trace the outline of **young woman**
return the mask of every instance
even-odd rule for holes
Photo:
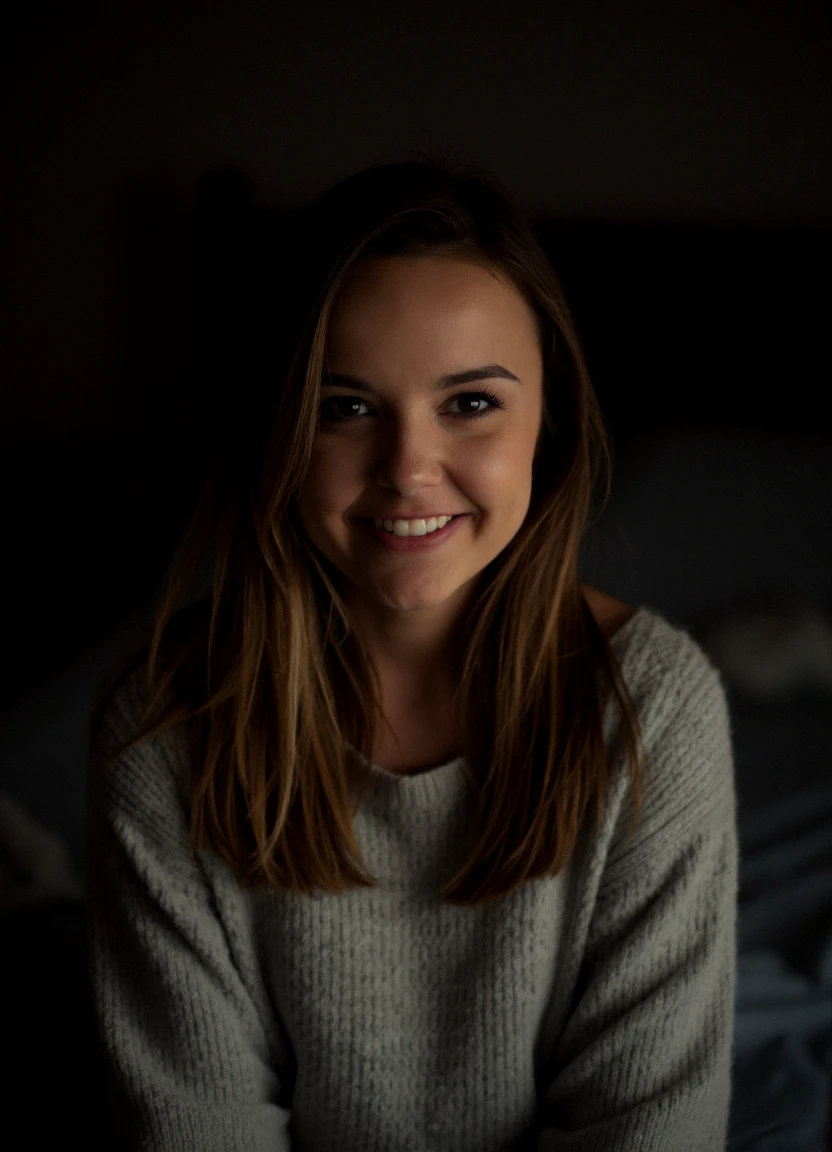
[[[229,388],[229,431],[169,570],[154,626],[135,658],[106,678],[91,719],[85,858],[90,972],[119,1148],[243,1152],[451,1149],[702,1152],[724,1148],[729,1114],[736,954],[737,838],[731,732],[721,677],[689,634],[647,606],[632,607],[582,583],[577,562],[600,467],[612,459],[604,422],[558,280],[532,229],[488,173],[425,156],[353,174],[307,208],[282,274],[288,286],[267,390],[255,395]],[[211,593],[192,595],[207,569]]]

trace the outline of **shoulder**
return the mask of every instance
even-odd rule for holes
[[[731,713],[722,675],[706,652],[684,626],[643,605],[640,615],[643,625],[631,633],[621,655],[622,670],[640,719],[649,765],[644,799],[643,834],[647,839],[664,829],[676,836],[690,826],[716,819],[731,822],[736,806]],[[622,757],[614,791],[621,804],[619,814],[624,828],[632,815],[632,788]]]
[[[139,810],[160,801],[165,805],[178,796],[180,800],[187,794],[187,752],[180,733],[174,728],[148,735],[135,744],[130,743],[149,720],[147,708],[150,697],[147,676],[147,653],[141,653],[129,661],[111,669],[99,685],[98,700],[90,715],[87,757],[87,787],[91,793],[104,794]]]
[[[726,690],[721,673],[709,654],[682,623],[647,605],[641,605],[638,609],[625,611],[610,608],[607,627],[620,631],[622,624],[637,612],[639,624],[614,641],[613,647],[622,673],[647,735],[662,735],[671,726],[679,727],[699,716],[708,715],[715,708],[724,714],[727,710]]]
[[[657,713],[672,712],[681,700],[695,685],[708,683],[718,697],[723,691],[721,675],[710,657],[684,625],[643,604],[640,611],[641,627],[628,632],[623,644],[614,645],[629,686],[638,696],[642,704],[658,719]],[[612,640],[639,609],[582,582],[581,588],[588,606],[606,638]]]
[[[153,628],[148,626],[135,634],[116,659],[104,671],[94,688],[89,716],[88,732],[91,751],[105,755],[122,741],[131,737],[148,719],[147,711],[151,698],[149,679],[149,660]],[[196,651],[201,652],[210,608],[204,599],[179,610],[169,622],[161,644],[160,666],[167,669],[171,654],[179,655],[196,638]],[[173,701],[173,690],[170,686],[161,701],[154,701],[154,712]]]

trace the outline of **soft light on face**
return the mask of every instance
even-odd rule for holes
[[[475,263],[449,257],[392,257],[367,260],[357,268],[332,317],[327,346],[328,370],[366,382],[373,390],[324,382],[321,394],[321,420],[308,475],[298,499],[298,514],[309,539],[345,577],[343,595],[391,622],[401,613],[416,613],[421,623],[434,624],[454,614],[478,574],[507,546],[522,525],[530,504],[533,458],[542,415],[543,365],[534,315],[518,291]],[[422,511],[469,514],[441,546],[422,552],[397,552],[374,540],[357,517],[386,517],[392,510],[409,515]],[[436,390],[441,377],[496,363],[520,380],[487,378]],[[492,391],[503,405],[499,408],[476,396],[483,388]]]

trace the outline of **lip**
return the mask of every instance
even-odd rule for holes
[[[421,513],[408,516],[394,515],[383,515],[365,516],[355,517],[358,519],[378,519],[385,520],[389,519],[394,521],[398,519],[408,520],[425,519],[426,521],[432,518],[439,518],[446,515],[457,516],[465,513],[448,513],[445,511],[430,511],[432,512]]]
[[[371,519],[360,518],[357,522],[372,540],[391,550],[399,552],[415,552],[430,551],[440,546],[453,535],[471,514],[458,514],[442,528],[430,534],[423,536],[400,537],[381,528],[377,528]]]

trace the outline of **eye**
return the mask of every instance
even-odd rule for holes
[[[484,399],[488,402],[489,407],[481,409],[475,412],[463,412],[459,414],[464,419],[477,419],[487,415],[494,409],[500,409],[504,407],[504,402],[494,393],[488,389],[484,389],[474,393],[463,393],[453,397],[450,403],[453,403],[459,400],[468,401],[475,400],[479,401]]]
[[[504,407],[504,403],[495,393],[488,389],[483,389],[477,392],[457,394],[448,402],[452,404],[461,401],[487,401],[489,406],[473,412],[450,413],[464,420],[474,420],[487,416],[493,409],[500,409]],[[322,402],[320,411],[321,419],[325,422],[345,424],[353,422],[359,418],[356,414],[344,416],[328,416],[327,405],[342,405],[347,409],[366,404],[366,402],[355,396],[337,396],[328,398]]]

